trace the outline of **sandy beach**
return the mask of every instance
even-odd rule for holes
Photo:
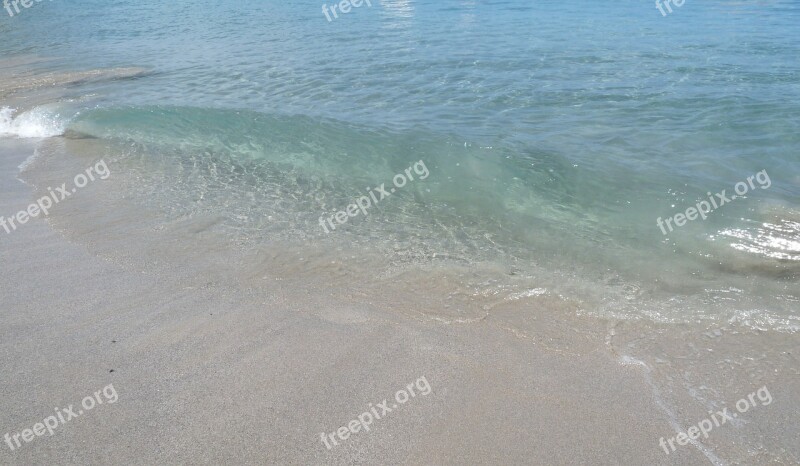
[[[272,275],[267,267],[229,265],[215,282],[200,266],[186,266],[237,256],[229,251],[194,249],[195,258],[162,255],[135,260],[99,256],[94,243],[58,230],[76,199],[70,199],[47,221],[35,219],[3,237],[3,373],[3,428],[16,433],[49,415],[53,408],[77,403],[89,393],[113,383],[119,398],[16,450],[0,449],[2,464],[34,464],[52,460],[70,464],[361,464],[543,464],[704,464],[792,464],[796,459],[798,383],[796,341],[730,327],[715,337],[711,328],[675,328],[537,313],[535,302],[522,314],[515,308],[496,307],[484,318],[449,321],[444,310],[415,311],[402,296],[361,296]],[[766,384],[775,403],[753,410],[740,425],[720,426],[700,448],[689,444],[668,455],[659,447],[659,438],[673,435],[673,423],[686,426],[707,417],[702,393],[691,395],[680,385],[702,379],[728,404]],[[320,433],[334,431],[423,376],[431,390],[410,400],[373,425],[326,449]],[[33,152],[34,142],[6,140],[2,142],[2,211],[15,211],[35,199],[32,188],[17,179],[18,167]],[[763,359],[767,337],[770,352],[781,355],[754,374],[746,361]],[[133,252],[146,230],[113,241],[124,241]],[[202,231],[184,237],[188,243],[205,241]]]
[[[795,41],[800,10],[793,2],[612,3],[350,0],[322,6],[288,2],[11,2],[0,13],[0,409],[0,465],[128,465],[353,465],[800,465],[800,138],[800,52]]]

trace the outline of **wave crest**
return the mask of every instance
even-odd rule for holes
[[[61,114],[58,108],[52,105],[44,105],[19,114],[15,116],[17,109],[6,107],[0,108],[0,137],[37,138],[44,138],[62,135],[69,120]]]

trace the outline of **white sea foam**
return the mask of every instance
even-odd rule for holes
[[[547,294],[547,289],[541,288],[535,288],[520,292],[513,293],[506,297],[506,300],[517,300],[530,297],[539,296]]]
[[[28,168],[30,166],[39,158],[40,154],[38,148],[35,148],[33,153],[24,161],[18,166],[19,174],[24,173]]]
[[[63,134],[67,124],[68,120],[62,116],[58,108],[53,105],[44,105],[32,109],[19,114],[15,116],[17,110],[9,107],[4,107],[0,108],[0,137],[5,138],[42,138],[56,136]]]

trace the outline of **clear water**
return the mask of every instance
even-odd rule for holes
[[[227,233],[254,239],[298,240],[298,247],[344,244],[384,254],[387,263],[423,266],[444,261],[460,266],[498,264],[505,274],[474,285],[476,296],[503,290],[509,299],[546,293],[579,298],[584,312],[672,321],[703,319],[739,320],[755,326],[794,331],[800,327],[800,4],[792,1],[742,2],[689,0],[664,18],[651,2],[377,1],[327,22],[318,3],[263,1],[58,1],[38,3],[14,17],[0,16],[0,49],[5,63],[23,62],[13,80],[51,72],[45,82],[70,84],[50,104],[33,106],[21,90],[0,95],[0,135],[35,137],[62,134],[99,138],[119,147],[119,163],[137,172],[140,200],[175,217],[217,213]],[[431,176],[409,184],[370,213],[327,235],[318,223],[421,159]],[[656,223],[726,189],[765,169],[771,183],[665,236]],[[106,70],[99,75],[79,76],[85,70]]]

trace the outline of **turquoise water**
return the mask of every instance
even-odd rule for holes
[[[792,1],[749,2],[691,1],[663,17],[652,2],[377,1],[327,22],[318,3],[206,1],[56,1],[37,4],[14,17],[0,16],[0,58],[26,62],[14,79],[25,80],[28,73],[52,73],[71,83],[47,106],[27,106],[22,91],[0,97],[0,133],[7,137],[63,134],[101,138],[125,148],[120,158],[146,162],[140,169],[142,200],[176,216],[213,211],[225,216],[227,230],[253,238],[285,238],[320,244],[344,243],[386,252],[388,262],[401,256],[421,265],[443,256],[460,265],[500,263],[554,293],[570,295],[575,280],[597,291],[583,308],[593,312],[675,319],[677,315],[747,317],[762,325],[796,329],[800,295],[800,4]],[[424,160],[431,176],[410,183],[371,212],[326,235],[318,223],[416,162]],[[686,209],[766,169],[771,183],[697,220],[664,235],[656,222]],[[141,67],[142,73],[118,73],[117,79],[68,79],[71,72]]]

